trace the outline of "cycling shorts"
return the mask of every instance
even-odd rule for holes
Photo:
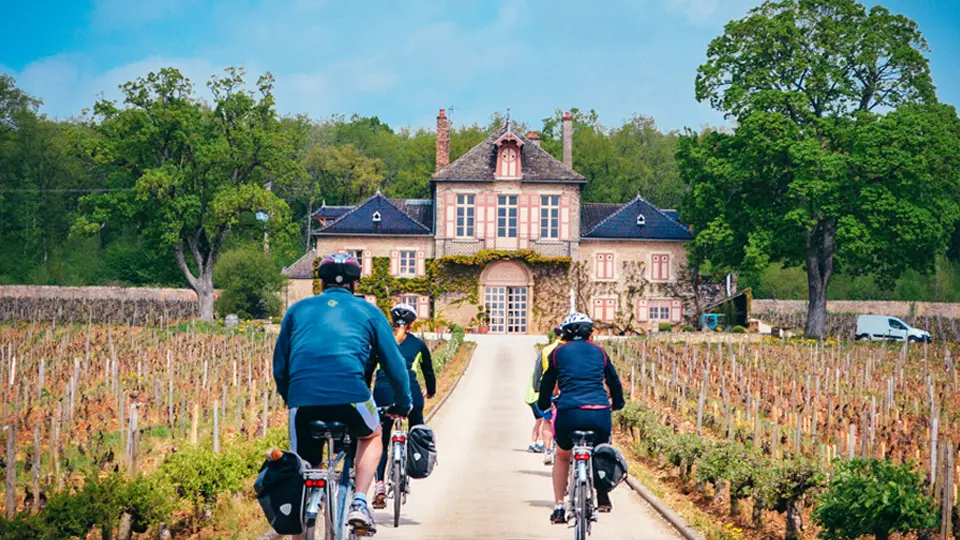
[[[535,420],[539,420],[543,418],[543,414],[540,410],[536,403],[531,403],[533,404],[529,404],[529,405],[531,409]]]
[[[571,450],[574,445],[570,434],[574,431],[591,431],[595,433],[594,445],[609,442],[612,430],[611,411],[608,407],[604,409],[567,409],[554,412],[554,438],[559,448],[566,451]]]
[[[372,397],[364,402],[334,405],[297,407],[289,409],[289,426],[291,450],[314,466],[319,466],[323,458],[323,441],[315,441],[310,437],[309,426],[310,421],[339,422],[345,424],[352,439],[365,438],[373,434],[380,426],[380,421],[375,402]]]

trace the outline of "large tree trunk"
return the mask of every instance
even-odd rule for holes
[[[815,339],[822,339],[826,337],[827,292],[829,281],[832,275],[835,246],[836,226],[832,219],[826,219],[820,221],[813,229],[806,234],[806,255],[808,286],[808,308],[805,332],[806,336]]]
[[[172,247],[177,264],[190,286],[198,294],[198,319],[208,321],[213,320],[214,310],[214,290],[212,282],[213,269],[229,230],[224,227],[212,243],[207,240],[206,234],[202,229],[186,239],[186,243],[189,247],[195,263],[199,271],[195,277],[186,262],[184,251],[184,242],[177,242]]]

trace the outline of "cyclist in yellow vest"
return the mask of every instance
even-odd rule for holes
[[[531,441],[527,452],[544,454],[544,465],[550,465],[553,461],[552,447],[553,437],[551,422],[552,410],[541,411],[537,405],[540,389],[540,381],[543,374],[549,367],[549,356],[556,347],[561,343],[559,327],[554,329],[554,340],[544,347],[536,359],[530,385],[528,387],[525,402],[531,407],[535,420],[531,436]]]

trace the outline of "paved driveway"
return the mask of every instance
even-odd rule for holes
[[[573,539],[572,529],[550,524],[548,518],[553,507],[550,468],[543,466],[541,456],[525,453],[533,423],[532,415],[523,400],[533,364],[533,347],[539,338],[520,336],[483,336],[470,336],[478,343],[474,358],[459,386],[431,423],[436,432],[439,452],[438,465],[429,479],[412,481],[412,494],[405,506],[400,528],[392,529],[392,515],[384,510],[376,513],[379,539]],[[667,523],[624,484],[613,493],[614,513],[601,515],[591,538],[599,540],[675,539],[680,537]]]

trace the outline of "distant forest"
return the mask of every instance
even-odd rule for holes
[[[187,283],[168,250],[141,235],[135,223],[107,223],[96,235],[70,235],[85,197],[114,190],[116,170],[105,155],[90,151],[98,136],[94,115],[55,122],[39,112],[42,96],[27,96],[11,77],[0,74],[0,251],[0,284],[105,285],[185,287]],[[301,232],[270,242],[271,257],[277,268],[290,263],[306,250],[308,213],[322,205],[356,204],[379,189],[390,198],[427,198],[435,160],[435,133],[431,130],[389,126],[376,117],[334,115],[320,120],[300,115],[279,117],[284,136],[295,150],[289,159],[304,171],[301,181],[279,183],[272,189],[289,206],[291,219]],[[674,159],[679,133],[658,130],[654,119],[638,114],[613,127],[600,124],[597,111],[573,108],[574,126],[573,160],[575,169],[588,179],[582,197],[587,202],[626,202],[639,194],[660,208],[678,208],[687,188]],[[960,301],[960,263],[960,233],[949,255],[938,263],[935,276],[907,272],[892,289],[882,289],[869,277],[836,277],[830,289],[831,298]],[[742,278],[741,285],[753,286],[757,297],[806,299],[806,282],[802,270],[773,267],[760,276]],[[471,148],[506,119],[495,112],[487,124],[457,125],[454,110],[450,144],[451,162]],[[252,214],[240,216],[228,240],[227,251],[262,247],[263,227]],[[560,158],[560,108],[552,116],[536,121],[513,121],[519,131],[538,130],[545,150]]]

